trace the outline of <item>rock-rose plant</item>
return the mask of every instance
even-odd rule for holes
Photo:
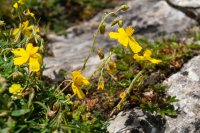
[[[102,19],[96,32],[95,32],[91,49],[83,63],[83,66],[81,70],[73,70],[69,76],[67,72],[63,81],[59,84],[42,75],[45,66],[43,63],[44,40],[40,37],[40,30],[36,21],[36,15],[26,6],[31,3],[26,0],[19,0],[14,2],[12,6],[13,10],[13,15],[17,15],[19,19],[16,22],[15,27],[7,26],[4,21],[0,21],[0,98],[0,131],[7,132],[75,132],[87,133],[92,132],[106,132],[105,118],[98,112],[105,106],[111,110],[107,111],[111,115],[117,110],[122,109],[129,98],[132,98],[131,93],[134,87],[140,85],[143,70],[139,71],[136,75],[126,74],[128,78],[125,83],[117,82],[125,77],[117,75],[130,68],[123,60],[117,61],[118,55],[111,49],[109,54],[104,54],[104,51],[96,45],[97,37],[99,33],[108,35],[114,42],[118,42],[124,57],[128,57],[130,64],[142,64],[149,63],[154,66],[162,62],[161,60],[153,58],[154,57],[153,52],[149,49],[145,50],[137,41],[133,36],[134,30],[131,26],[123,26],[122,19],[118,14],[119,12],[128,10],[128,6],[123,5],[115,11],[106,14]],[[82,74],[87,66],[87,61],[95,50],[96,50],[102,62],[92,74],[91,76],[86,77]],[[105,22],[108,17],[114,17],[111,25],[118,29],[117,32],[111,31],[107,34],[107,31]],[[103,102],[99,99],[104,99],[105,103],[104,102],[101,108],[97,103],[98,101]],[[110,100],[107,96],[111,94],[114,96]]]

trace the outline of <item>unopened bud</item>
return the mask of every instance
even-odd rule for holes
[[[15,80],[15,81],[20,79],[23,75],[21,72],[15,72],[11,74],[13,75],[12,76],[13,80]]]
[[[119,20],[118,23],[119,27],[123,27],[123,20]]]
[[[4,21],[1,21],[0,19],[0,26],[4,26],[5,25]]]
[[[118,20],[114,20],[111,24],[111,26],[113,26],[117,24],[119,20],[117,19]]]
[[[123,5],[119,8],[124,11],[128,10],[129,7],[127,5]]]
[[[59,104],[57,103],[58,102],[54,103],[53,107],[53,111],[56,112],[58,112],[59,108]]]
[[[47,118],[52,119],[55,117],[56,113],[53,111],[49,110],[47,113]]]
[[[100,33],[103,34],[105,33],[106,29],[105,23],[104,25],[103,23],[100,27]]]
[[[99,48],[97,51],[97,53],[99,57],[101,60],[104,59],[104,51],[103,50]]]

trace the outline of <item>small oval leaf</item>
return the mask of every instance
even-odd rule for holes
[[[12,116],[21,116],[31,111],[29,110],[31,109],[19,109],[21,110],[16,110],[11,113]]]

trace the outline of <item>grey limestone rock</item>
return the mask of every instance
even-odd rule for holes
[[[197,21],[199,25],[200,23],[200,1],[198,0],[166,0],[167,3],[172,7],[178,10],[183,12],[184,13],[189,17]]]
[[[155,115],[144,114],[142,110],[137,108],[135,108],[132,110],[124,112],[120,112],[117,116],[109,121],[109,125],[110,124],[107,129],[109,133],[163,133],[165,128],[164,129],[165,120],[154,116]]]
[[[197,56],[191,60],[186,64],[184,66],[181,70],[181,71],[175,74],[174,74],[166,80],[163,83],[169,86],[168,93],[170,95],[176,96],[178,100],[180,101],[174,104],[175,108],[179,110],[179,114],[178,114],[177,118],[173,118],[167,117],[166,121],[166,132],[168,133],[175,132],[180,133],[184,132],[188,133],[192,132],[196,133],[200,132],[200,56]]]

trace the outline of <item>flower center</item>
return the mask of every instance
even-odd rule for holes
[[[75,85],[81,87],[83,84],[83,78],[79,76],[78,76],[74,78],[76,79],[74,81]]]
[[[128,36],[132,36],[133,32],[134,34],[134,29],[130,26],[128,26],[125,30],[125,31]]]

